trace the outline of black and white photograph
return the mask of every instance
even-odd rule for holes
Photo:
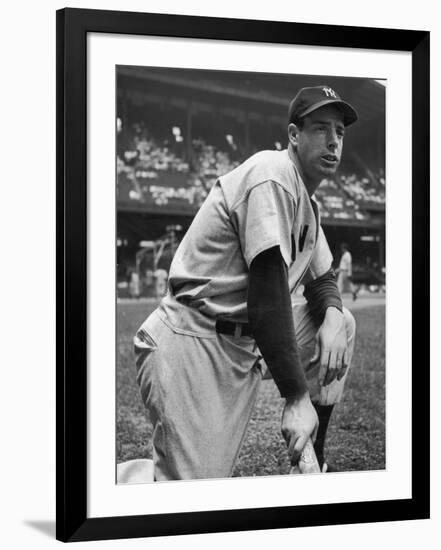
[[[386,470],[386,158],[386,80],[352,77],[116,65],[115,153],[116,263],[116,483],[135,484],[167,481],[379,471]]]
[[[441,371],[436,350],[441,300],[434,287],[441,269],[439,247],[441,188],[437,181],[441,137],[435,122],[441,118],[440,70],[441,26],[436,2],[337,2],[207,2],[203,0],[119,1],[25,2],[4,4],[2,36],[2,260],[2,548],[48,550],[73,541],[112,549],[185,550],[320,548],[327,550],[434,547],[441,536],[441,473],[438,467]]]
[[[73,541],[307,527],[424,518],[429,515],[428,432],[428,298],[424,284],[428,271],[428,32],[198,17],[165,14],[66,9],[57,13],[57,539]]]

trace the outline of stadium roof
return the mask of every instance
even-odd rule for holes
[[[133,87],[134,80],[149,81],[157,85],[170,86],[180,90],[187,95],[192,91],[196,95],[203,94],[207,96],[220,95],[241,100],[246,100],[274,106],[277,113],[283,116],[291,99],[300,88],[305,86],[326,85],[336,89],[340,95],[357,109],[361,121],[369,121],[385,114],[385,81],[371,79],[347,77],[339,77],[323,75],[311,75],[222,71],[150,67],[118,66],[118,76],[131,79]]]

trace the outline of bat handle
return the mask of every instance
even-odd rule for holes
[[[302,452],[299,460],[297,464],[291,468],[290,473],[292,475],[302,474],[317,473],[321,473],[320,467],[314,450],[313,444],[311,439],[309,439],[306,444]]]

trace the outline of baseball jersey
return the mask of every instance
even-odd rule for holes
[[[176,252],[170,269],[169,280],[169,290],[179,301],[197,309],[208,316],[238,322],[247,322],[247,296],[249,268],[253,259],[261,252],[277,245],[288,268],[290,293],[294,293],[299,284],[320,276],[331,268],[332,256],[320,225],[318,207],[314,199],[310,198],[294,163],[290,158],[287,150],[258,152],[229,173],[219,178],[195,217]]]

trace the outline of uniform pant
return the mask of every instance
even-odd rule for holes
[[[354,290],[354,286],[352,283],[351,277],[349,276],[347,271],[343,270],[338,273],[337,280],[337,284],[339,291],[341,295],[347,292],[351,292],[351,294]]]
[[[134,339],[138,382],[144,403],[149,411],[153,429],[153,453],[155,480],[211,478],[230,477],[244,437],[262,379],[264,367],[253,337],[220,334],[215,331],[214,321],[196,310],[180,304],[170,296],[166,296],[158,307],[141,326]],[[335,380],[328,386],[321,389],[318,380],[318,365],[308,365],[314,352],[316,327],[305,303],[292,307],[297,341],[312,401],[324,405],[335,404],[341,399],[349,369],[340,381]],[[349,311],[344,308],[349,346],[349,368],[352,359],[355,333],[355,322]]]

